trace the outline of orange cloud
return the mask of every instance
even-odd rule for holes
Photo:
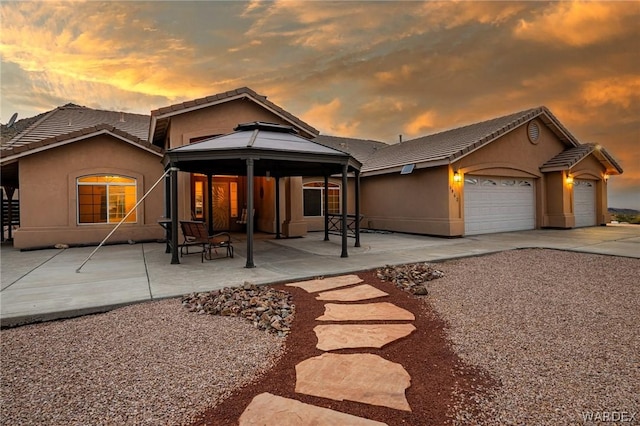
[[[631,15],[636,15],[635,22],[640,19],[640,9],[634,1],[631,8],[626,2],[597,2],[573,1],[571,2],[553,2],[539,15],[530,20],[521,19],[514,31],[515,37],[546,43],[556,43],[573,46],[586,46],[605,40],[609,40],[627,31],[630,27],[622,24]]]
[[[33,73],[36,80],[43,72],[50,79],[59,83],[63,79],[69,80],[65,85],[72,85],[78,90],[84,81],[87,98],[93,98],[90,87],[95,83],[150,96],[195,97],[201,94],[201,88],[186,86],[182,80],[175,78],[175,71],[166,65],[166,58],[170,55],[174,69],[187,69],[196,56],[193,48],[180,39],[166,35],[142,36],[152,23],[140,22],[135,26],[119,31],[128,21],[127,6],[116,3],[109,4],[109,14],[100,14],[98,10],[80,11],[76,4],[62,3],[21,3],[20,8],[3,5],[2,10],[3,31],[1,36],[0,51],[5,61],[16,63],[25,71]],[[60,27],[59,22],[64,22],[64,28]]]
[[[590,81],[583,86],[581,95],[588,106],[599,107],[608,104],[617,105],[628,109],[634,101],[636,102],[640,101],[640,76],[636,75],[621,75],[611,78],[604,78]]]
[[[436,119],[437,115],[435,111],[429,110],[420,114],[414,118],[408,123],[404,126],[404,130],[407,135],[411,137],[421,135],[434,128],[436,124]]]
[[[345,114],[342,110],[342,103],[339,98],[335,98],[327,104],[315,104],[300,116],[305,121],[311,123],[323,133],[332,135],[347,136],[356,136],[358,131],[359,121],[344,121]]]

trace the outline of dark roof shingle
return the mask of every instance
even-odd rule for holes
[[[540,117],[543,122],[549,126],[556,135],[568,145],[573,146],[579,145],[578,141],[562,126],[546,107],[538,107],[496,118],[395,144],[379,150],[369,159],[363,168],[363,173],[399,167],[408,164],[438,162],[445,162],[449,163],[466,154],[488,143],[522,125],[536,117]]]
[[[32,149],[50,144],[80,137],[102,131],[107,131],[132,141],[140,145],[158,152],[161,150],[151,146],[146,140],[149,127],[149,116],[122,112],[97,110],[72,104],[67,104],[43,114],[39,115],[37,120],[29,120],[29,125],[23,130],[9,140],[3,140],[0,146],[0,155],[4,157],[22,152],[26,152]]]
[[[324,135],[318,135],[313,141],[334,149],[336,149],[350,154],[361,163],[364,164],[377,150],[382,149],[389,145],[379,141],[358,139]]]

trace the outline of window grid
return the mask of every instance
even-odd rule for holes
[[[77,178],[78,204],[78,224],[116,223],[123,219],[128,212],[134,207],[137,201],[137,184],[135,179],[121,176],[103,175],[95,175]],[[126,223],[135,223],[137,219],[135,211],[127,218]]]
[[[310,182],[303,185],[304,198],[304,216],[309,217],[315,217],[324,216],[324,182]],[[340,198],[340,185],[333,183],[329,183],[328,188],[328,214],[339,214],[341,201]]]

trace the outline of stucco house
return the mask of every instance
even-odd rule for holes
[[[581,144],[545,106],[391,145],[377,141],[320,135],[316,129],[247,87],[150,111],[150,116],[98,110],[68,104],[39,116],[15,135],[3,136],[0,152],[2,184],[6,189],[19,188],[20,228],[14,232],[14,246],[22,249],[51,246],[58,243],[77,245],[98,243],[164,173],[162,158],[167,150],[229,134],[241,123],[264,122],[289,126],[299,135],[325,146],[346,152],[362,164],[359,180],[363,228],[453,237],[484,233],[552,227],[557,228],[603,225],[607,222],[607,177],[622,173],[622,169],[601,145]],[[324,197],[328,197],[328,213],[342,212],[341,177],[331,177],[326,189],[322,177],[288,177],[277,180],[265,175],[254,179],[255,230],[274,233],[278,216],[284,237],[295,237],[323,228],[325,210]],[[179,218],[212,221],[216,230],[242,231],[243,225],[239,219],[246,204],[246,176],[213,175],[179,172]],[[142,241],[164,238],[158,222],[168,211],[166,190],[158,189],[151,193],[111,239],[115,241]],[[355,175],[348,179],[347,212],[354,213]]]
[[[580,143],[546,107],[540,107],[388,146],[375,146],[370,142],[345,141],[347,147],[364,145],[372,148],[373,152],[362,158],[362,210],[366,215],[366,227],[376,229],[451,237],[486,233],[544,228],[568,228],[601,225],[608,223],[607,202],[607,182],[610,175],[622,174],[622,168],[602,146]],[[336,139],[321,136],[317,139],[337,149],[341,144]]]

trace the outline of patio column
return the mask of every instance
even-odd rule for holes
[[[164,218],[171,219],[171,192],[172,194],[171,185],[171,175],[167,174],[165,178],[164,187],[165,194],[164,199]],[[165,232],[165,236],[166,244],[165,253],[171,253],[171,242],[172,236],[170,231],[168,228]]]
[[[207,176],[207,204],[208,216],[207,220],[208,224],[208,235],[214,235],[213,212],[213,207],[212,184],[212,174],[208,173]]]
[[[329,241],[329,219],[328,212],[329,214],[328,205],[329,207],[328,198],[328,175],[324,174],[324,201],[323,199],[324,204],[324,233],[325,231],[324,241]]]
[[[246,268],[254,268],[255,266],[253,259],[253,245],[254,221],[253,219],[254,215],[253,211],[254,207],[254,159],[251,158],[246,159],[247,173],[247,222],[246,226],[247,234],[247,253]]]
[[[171,242],[172,253],[171,264],[178,264],[180,263],[178,255],[178,172],[178,168],[171,166],[170,170],[171,178]]]
[[[281,231],[280,208],[280,183],[279,176],[275,176],[275,206],[276,212],[275,210],[276,220],[276,239],[281,239],[280,231]]]
[[[361,247],[360,240],[360,171],[356,169],[355,174],[355,214],[356,218],[355,227],[355,247]]]
[[[348,257],[347,244],[347,205],[348,201],[347,194],[347,181],[348,165],[344,164],[342,172],[342,250],[341,257],[345,258]]]

